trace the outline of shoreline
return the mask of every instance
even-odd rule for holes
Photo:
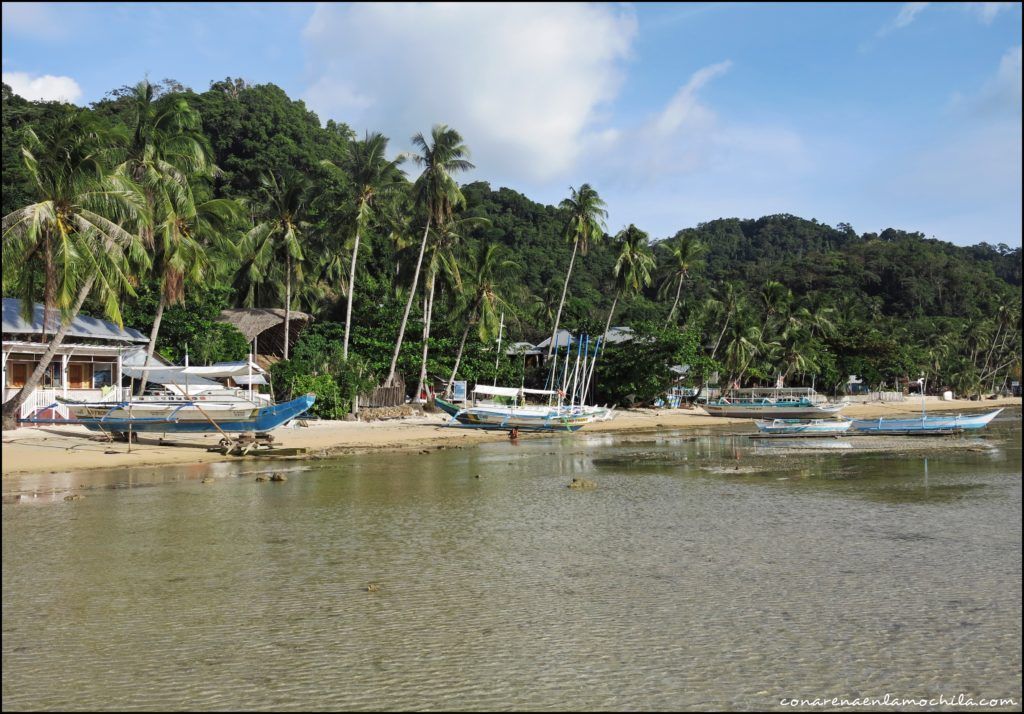
[[[3,432],[2,474],[4,486],[13,486],[20,477],[119,469],[133,467],[178,466],[282,459],[304,461],[375,452],[422,450],[427,451],[506,441],[506,432],[447,428],[448,416],[440,413],[429,413],[422,416],[376,422],[312,421],[309,426],[276,430],[275,435],[279,447],[304,449],[305,453],[297,455],[226,456],[219,452],[205,450],[218,444],[220,434],[176,436],[161,444],[158,436],[146,437],[132,445],[130,454],[127,443],[108,443],[94,439],[97,435],[80,426],[66,425],[21,428]],[[583,430],[586,434],[672,430],[719,425],[743,425],[752,430],[752,420],[709,416],[699,409],[635,409],[620,411],[612,421],[588,426]],[[979,411],[1022,406],[1021,397],[1010,397],[977,401],[963,400],[942,401],[931,396],[925,400],[929,412]],[[919,413],[920,400],[912,398],[902,402],[853,403],[843,411],[843,416],[859,418]],[[521,434],[520,439],[549,438],[552,434]]]

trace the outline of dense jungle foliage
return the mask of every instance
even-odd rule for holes
[[[440,126],[418,138],[416,156],[398,157],[380,134],[357,135],[344,123],[325,123],[278,87],[228,78],[199,93],[170,80],[117,89],[85,110],[65,104],[27,101],[3,86],[3,295],[46,302],[68,315],[80,310],[113,318],[152,335],[154,350],[175,361],[189,343],[193,362],[242,358],[248,349],[238,331],[215,321],[222,307],[283,307],[312,314],[315,321],[273,371],[279,393],[312,389],[321,394],[320,414],[337,418],[351,408],[352,396],[400,375],[415,396],[418,382],[442,390],[453,377],[509,384],[543,383],[544,371],[502,354],[495,365],[495,340],[539,342],[551,336],[553,326],[600,336],[608,324],[631,326],[642,339],[610,347],[600,358],[595,396],[598,402],[647,403],[673,383],[672,365],[691,364],[690,380],[749,385],[784,383],[840,393],[853,373],[875,387],[899,388],[925,374],[930,391],[948,388],[970,396],[999,391],[1021,376],[1021,249],[980,242],[967,248],[894,227],[875,234],[780,213],[755,219],[722,218],[651,238],[638,226],[606,226],[598,188],[583,184],[558,206],[542,205],[509,188],[457,181],[473,156],[456,129]]]

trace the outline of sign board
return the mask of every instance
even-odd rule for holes
[[[453,385],[453,401],[466,402],[467,386],[467,381],[455,381]]]

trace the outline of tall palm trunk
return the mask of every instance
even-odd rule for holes
[[[679,283],[677,287],[677,291],[674,302],[665,324],[666,328],[672,321],[672,319],[675,314],[680,298],[684,277],[680,275]]]
[[[430,275],[430,283],[429,288],[425,293],[425,299],[423,339],[423,346],[420,373],[414,402],[424,401],[420,397],[427,379],[427,362],[429,347],[429,340],[436,281],[436,270],[431,270]]]
[[[606,342],[612,319],[621,291],[617,291],[607,318],[605,327],[602,339],[602,342]]]
[[[54,335],[36,367],[20,391],[3,405],[2,414],[2,427],[5,430],[17,428],[17,419],[22,405],[37,387],[61,344],[74,319],[78,314],[88,295],[96,279],[96,275],[92,274],[86,281],[80,289],[71,312],[63,319],[60,327]]]
[[[479,301],[471,313],[463,332],[457,354],[453,369],[445,390],[445,395],[450,395],[452,391],[458,368],[460,364],[469,331],[474,323],[476,314],[479,305]]]
[[[289,359],[290,320],[291,290],[291,258],[290,255],[286,257],[286,299],[284,331],[284,360]]]
[[[385,382],[385,386],[393,386],[397,363],[403,339],[412,302],[415,298],[419,275],[430,226],[430,219],[429,216],[421,244],[418,260],[414,274],[414,278],[404,312],[403,317],[390,366],[388,376]]]
[[[729,322],[731,318],[731,314],[727,314],[727,318],[724,324],[710,358],[713,360],[721,343],[721,341],[728,326]]]
[[[155,345],[159,331],[164,311],[167,304],[166,292],[162,289],[160,299],[155,317],[146,351],[145,367],[149,366],[155,350]],[[136,394],[140,395],[144,394],[148,381],[148,371],[143,371]]]
[[[346,320],[343,350],[343,359],[347,360],[350,332],[352,311],[352,307],[354,300],[354,291],[358,253],[360,241],[360,233],[357,227],[351,263],[349,287],[348,292],[348,299],[346,311]]]
[[[574,243],[574,247],[569,267],[567,272],[555,321],[548,353],[547,357],[550,358],[554,351],[555,347],[555,340],[558,330],[561,313],[563,308],[567,290],[568,283],[571,275],[579,243],[578,238]]]

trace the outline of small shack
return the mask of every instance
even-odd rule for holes
[[[278,308],[232,308],[221,311],[218,321],[232,325],[241,332],[252,346],[256,361],[264,368],[284,357],[284,329],[286,310]],[[292,310],[289,317],[289,351],[293,348],[302,332],[313,319],[309,314]]]

